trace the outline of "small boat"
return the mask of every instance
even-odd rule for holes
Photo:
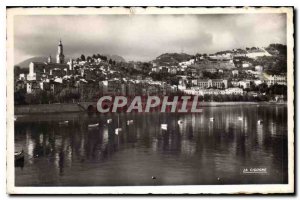
[[[242,121],[243,119],[243,117],[238,117],[238,120]]]
[[[23,151],[15,152],[14,155],[14,159],[16,163],[18,160],[18,162],[23,161],[24,161],[24,151],[22,150]]]
[[[118,117],[118,128],[115,129],[115,134],[118,135],[122,130],[122,128],[120,128],[119,123],[119,115]]]
[[[133,120],[128,120],[127,123],[127,125],[133,124]]]
[[[112,119],[107,119],[107,122],[108,124],[112,122]]]
[[[210,121],[213,122],[214,120],[213,116],[212,118],[211,116]]]
[[[178,124],[181,125],[179,124],[183,124],[183,120],[178,120]]]
[[[99,126],[99,123],[95,123],[97,124],[90,124],[89,123],[88,128],[95,128]]]
[[[14,121],[18,120],[17,119],[16,115],[15,117],[14,115]]]
[[[166,130],[167,130],[167,124],[161,124],[161,129]]]
[[[115,130],[115,134],[118,135],[122,130],[122,128],[116,128]]]
[[[258,120],[257,122],[258,124],[262,124],[263,122],[263,120]]]
[[[60,124],[58,125],[66,125],[70,122],[68,121],[63,121],[58,123]]]

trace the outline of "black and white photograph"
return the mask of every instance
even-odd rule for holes
[[[254,194],[294,193],[294,40],[293,7],[213,7],[209,8],[193,7],[169,8],[165,7],[97,8],[40,7],[22,8],[7,8],[7,136],[7,193],[12,194],[224,194]]]

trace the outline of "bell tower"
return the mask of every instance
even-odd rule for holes
[[[58,50],[56,60],[58,64],[63,64],[64,62],[64,61],[63,46],[61,40],[60,41],[58,46]]]

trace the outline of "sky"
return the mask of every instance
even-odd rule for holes
[[[16,64],[26,59],[37,56],[50,56],[55,57],[60,38],[64,46],[64,53],[67,58],[78,58],[81,54],[90,55],[98,53],[103,54],[113,54],[120,55],[128,61],[132,60],[139,61],[149,61],[164,53],[180,53],[182,52],[190,54],[203,53],[213,53],[218,51],[256,46],[257,47],[263,47],[267,46],[271,43],[277,43],[286,44],[286,14],[280,14],[200,14],[196,15],[89,15],[81,16],[77,15],[45,16],[40,15],[30,16],[20,15],[14,17],[14,60]]]

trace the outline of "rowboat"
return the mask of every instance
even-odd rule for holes
[[[134,121],[132,120],[128,120],[127,123],[127,125],[133,124]]]
[[[166,130],[167,130],[167,124],[161,124],[161,129]]]
[[[118,128],[115,129],[115,134],[118,135],[122,130],[122,128],[120,128],[119,117],[118,115]]]
[[[118,135],[122,130],[122,128],[116,128],[115,130],[115,134]]]
[[[99,123],[95,123],[97,124],[90,124],[89,123],[88,128],[95,128],[99,126]]]
[[[178,124],[181,125],[179,124],[183,124],[183,120],[178,120]]]

